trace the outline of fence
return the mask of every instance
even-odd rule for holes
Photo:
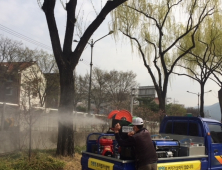
[[[0,103],[0,125],[1,129],[0,134],[0,154],[11,152],[18,150],[28,149],[29,145],[30,127],[32,136],[31,137],[32,149],[51,149],[56,148],[57,143],[58,123],[58,109],[52,109],[34,108],[30,111],[25,111],[20,109],[18,105],[14,105],[5,103]],[[96,132],[106,132],[111,125],[111,120],[104,115],[89,115],[86,113],[76,112],[67,119],[73,120],[74,128],[74,142],[75,146],[83,146],[86,142],[86,138],[89,133]],[[146,122],[145,126],[152,134],[158,132],[159,127],[158,123],[154,122]]]

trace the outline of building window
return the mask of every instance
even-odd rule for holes
[[[7,82],[13,82],[13,76],[11,75],[10,74],[7,78]]]
[[[33,97],[37,97],[37,92],[33,92]]]
[[[145,95],[146,93],[146,91],[144,90],[140,90],[140,95]]]
[[[6,87],[6,91],[5,94],[8,95],[12,95],[12,87]]]
[[[153,90],[147,90],[148,93],[146,94],[155,94],[155,91]]]

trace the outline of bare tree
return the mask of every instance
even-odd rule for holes
[[[25,50],[20,42],[11,40],[11,39],[0,36],[0,72],[1,70],[0,79],[0,100],[3,102],[7,102],[16,103],[18,102],[17,99],[16,99],[12,101],[7,97],[7,94],[12,91],[12,87],[17,88],[16,85],[17,80],[18,82],[18,75],[17,77],[18,70],[20,67],[21,63],[19,63],[15,65],[14,63],[17,62],[24,60],[25,58],[23,55],[25,51]]]
[[[72,49],[73,37],[75,27],[78,30],[76,15],[77,0],[71,0],[64,5],[64,7],[67,13],[67,18],[66,29],[64,38],[63,49],[61,45],[57,27],[55,18],[54,11],[56,0],[44,0],[43,4],[41,7],[45,14],[47,22],[52,45],[54,56],[59,70],[60,76],[60,91],[61,93],[60,98],[59,113],[60,117],[59,119],[58,136],[57,149],[56,153],[59,155],[68,156],[73,156],[74,152],[74,144],[73,121],[68,117],[73,114],[74,92],[74,85],[73,72],[78,62],[83,51],[89,40],[92,35],[101,24],[109,13],[111,11],[127,0],[119,0],[107,1],[95,19],[82,34],[81,38],[73,52]]]
[[[112,104],[112,108],[115,109],[125,109],[129,110],[130,102],[130,98],[131,90],[132,88],[136,88],[138,85],[136,82],[135,77],[136,79],[136,74],[131,71],[125,72],[119,71],[121,72],[115,71],[117,70],[113,70],[109,72],[107,79],[107,94],[108,99]]]
[[[75,110],[77,105],[79,101],[80,102],[81,102],[85,100],[85,102],[88,95],[88,87],[87,87],[89,83],[88,84],[89,80],[89,76],[74,75],[76,76],[74,76],[75,81],[75,85],[74,98],[74,106]]]
[[[136,74],[131,71],[127,71],[125,72],[113,70],[109,72],[98,68],[94,68],[92,76],[92,80],[91,99],[95,106],[95,110],[94,113],[98,114],[102,108],[105,112],[108,112],[113,109],[129,109],[130,103],[130,99],[131,89],[137,87],[138,85],[135,79],[136,79]],[[81,86],[81,91],[85,93],[86,94],[88,94],[89,74],[87,73],[84,77],[81,78],[84,84],[84,85]],[[85,95],[85,98],[89,97]]]
[[[46,79],[47,83],[46,84],[46,88],[44,93],[45,107],[48,108],[58,108],[59,104],[59,100],[60,98],[59,93],[60,95],[60,90],[59,81],[60,83],[59,77],[59,73],[44,73],[44,75]]]
[[[36,61],[38,65],[43,73],[58,73],[58,70],[55,59],[53,55],[46,52],[47,51],[39,50],[29,50],[32,54],[31,59],[33,60],[31,61]]]
[[[31,158],[32,146],[32,127],[36,121],[40,118],[41,114],[40,112],[35,110],[34,108],[35,104],[33,101],[33,96],[30,94],[33,93],[33,90],[31,86],[27,86],[29,87],[23,91],[22,96],[22,100],[23,98],[21,106],[22,110],[22,120],[21,119],[18,121],[21,121],[25,122],[24,126],[27,125],[28,125],[27,130],[28,128],[29,143],[28,152],[29,158],[29,162]],[[43,110],[42,111],[43,113]]]
[[[156,112],[151,111],[148,107],[140,106],[139,106],[134,109],[134,113],[135,115],[140,117],[143,118],[145,127],[149,126],[148,127],[150,128],[150,132],[151,134],[155,134],[157,132],[156,129],[158,127],[159,117],[162,117],[165,113],[160,111]]]
[[[121,33],[130,39],[133,48],[135,45],[140,55],[141,55],[145,66],[148,72],[151,77],[156,90],[159,101],[159,108],[164,111],[165,109],[165,102],[169,78],[179,60],[186,55],[189,51],[195,47],[195,43],[194,39],[197,31],[202,22],[208,17],[212,15],[217,9],[216,9],[218,1],[210,0],[206,1],[198,0],[189,1],[185,0],[158,0],[154,2],[146,1],[137,1],[129,0],[127,3],[122,5],[113,12],[113,26],[114,30],[120,30]],[[188,39],[190,43],[186,50],[181,53],[178,53],[177,45],[185,38]]]
[[[15,41],[8,38],[6,38],[2,36],[0,36],[0,63],[7,62],[18,62],[24,60],[24,56],[23,55],[25,51],[21,42]]]
[[[107,86],[108,78],[109,77],[107,72],[102,70],[98,68],[96,68],[93,70],[92,87],[91,96],[96,108],[96,109],[95,113],[98,114],[100,110],[101,104],[106,104],[108,100]]]

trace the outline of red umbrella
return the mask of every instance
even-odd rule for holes
[[[116,120],[120,120],[124,118],[127,120],[125,121],[132,122],[132,116],[130,112],[126,110],[119,110],[121,111],[117,110],[115,110],[111,112],[110,113],[108,116],[109,120],[110,119],[114,117]]]

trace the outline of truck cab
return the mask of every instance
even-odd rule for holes
[[[181,145],[180,150],[180,154],[184,154],[183,151],[183,146],[187,147],[187,154],[186,156],[190,157],[194,155],[202,154],[207,155],[207,167],[209,169],[222,169],[222,126],[220,122],[212,119],[203,118],[199,117],[184,117],[168,116],[170,117],[165,117],[161,124],[159,133],[164,137],[168,135],[172,138],[178,139]],[[206,167],[206,166],[202,167],[202,168]]]

